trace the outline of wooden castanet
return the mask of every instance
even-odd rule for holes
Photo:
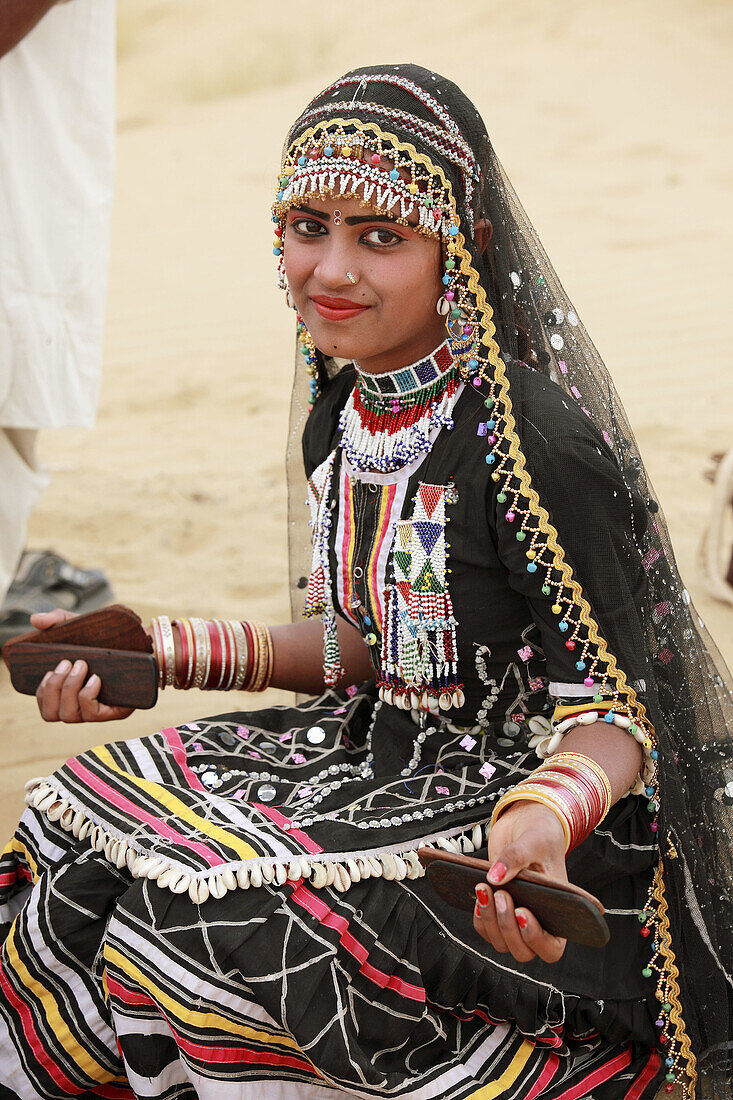
[[[12,639],[3,646],[2,654],[10,672],[11,682],[16,690],[24,694],[34,695],[44,675],[64,659],[71,661],[83,660],[87,663],[90,675],[96,673],[103,681],[98,700],[108,705],[148,709],[156,704],[158,689],[158,670],[152,651],[152,640],[143,628],[141,619],[133,611],[120,605],[113,605],[58,624],[43,631],[35,631]]]
[[[533,871],[525,870],[506,883],[492,887],[486,878],[491,864],[485,860],[441,850],[422,848],[417,851],[420,861],[426,869],[428,880],[442,899],[454,907],[472,912],[476,903],[475,886],[480,882],[490,889],[501,889],[511,896],[515,905],[525,907],[533,913],[542,927],[551,934],[588,946],[604,946],[610,937],[601,902],[591,894],[572,884],[559,882]]]

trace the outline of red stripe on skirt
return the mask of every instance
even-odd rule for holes
[[[597,1085],[605,1082],[622,1069],[629,1065],[631,1061],[631,1050],[629,1048],[604,1065],[596,1070],[587,1077],[583,1081],[558,1095],[556,1100],[579,1100],[587,1096],[589,1090]]]
[[[43,1045],[35,1027],[29,1007],[16,996],[11,984],[8,980],[3,968],[0,965],[0,987],[7,1001],[17,1013],[22,1023],[24,1036],[35,1057],[36,1061],[58,1086],[70,1095],[79,1095],[88,1091],[85,1087],[77,1085],[69,1079],[61,1068],[51,1057],[48,1051]]]
[[[174,727],[165,728],[160,731],[171,749],[174,759],[185,775],[190,787],[198,791],[206,791],[206,789],[197,776],[189,767],[187,763],[187,755],[178,730]]]
[[[551,1054],[548,1057],[540,1075],[523,1100],[534,1100],[546,1087],[551,1082],[555,1075],[559,1066],[560,1060],[557,1055]]]
[[[305,1056],[282,1055],[272,1051],[255,1050],[244,1046],[228,1046],[200,1044],[186,1038],[173,1026],[169,1017],[150,995],[133,992],[117,980],[107,975],[108,990],[121,1002],[136,1005],[146,1004],[153,1008],[157,1016],[165,1020],[179,1048],[204,1064],[213,1062],[223,1065],[235,1063],[250,1064],[264,1064],[299,1069],[316,1075],[312,1064],[306,1060]]]
[[[644,1089],[655,1076],[658,1072],[661,1064],[661,1054],[657,1051],[652,1049],[649,1059],[640,1076],[625,1095],[624,1100],[638,1100]]]
[[[0,874],[0,887],[5,886],[9,886],[15,883],[20,877],[32,882],[32,874],[29,869],[19,864],[14,871],[6,873]]]
[[[340,932],[340,942],[346,951],[360,963],[360,972],[369,980],[382,989],[390,989],[406,999],[424,1003],[426,999],[425,989],[405,981],[393,975],[388,975],[368,962],[368,951],[354,936],[349,930],[348,921],[335,913],[321,899],[316,897],[304,884],[299,884],[290,897],[324,925]]]
[[[204,844],[194,841],[169,825],[162,818],[158,818],[127,798],[97,776],[77,759],[71,758],[66,765],[99,797],[130,817],[132,821],[137,821],[149,825],[158,835],[193,851],[199,855],[212,867],[226,863],[224,857]]]
[[[289,837],[294,839],[303,846],[304,850],[312,854],[319,854],[323,852],[322,848],[318,845],[303,831],[296,828],[284,829],[285,824],[292,826],[291,820],[274,808],[255,802],[250,804],[279,828],[288,833]],[[297,857],[291,856],[276,857],[284,864]]]

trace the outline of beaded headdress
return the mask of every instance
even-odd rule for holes
[[[613,698],[613,711],[627,717],[646,747],[645,797],[659,844],[659,861],[644,919],[653,936],[648,974],[655,977],[660,1007],[657,1021],[668,1067],[668,1084],[679,1078],[692,1096],[727,1100],[731,1056],[732,978],[730,890],[733,876],[730,848],[733,704],[729,676],[699,621],[678,574],[666,527],[612,380],[557,277],[494,152],[478,112],[454,84],[415,65],[357,69],[321,92],[296,122],[287,138],[273,209],[281,281],[285,211],[312,195],[351,197],[443,240],[447,338],[464,380],[482,395],[492,428],[479,440],[496,486],[501,521],[524,550],[526,568],[575,661],[579,679],[591,696]],[[511,389],[505,365],[518,360],[550,377],[593,423],[620,470],[640,523],[629,535],[645,571],[646,590],[590,607],[544,502],[541,476],[530,477],[520,436],[521,395]],[[298,579],[304,571],[299,539],[303,493],[294,468],[300,461],[299,438],[307,411],[339,367],[318,352],[299,318],[288,474],[296,508],[291,509],[291,568]],[[491,236],[477,232],[490,222]]]

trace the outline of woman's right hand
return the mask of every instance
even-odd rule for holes
[[[132,713],[133,708],[110,706],[99,702],[98,697],[102,685],[99,676],[93,675],[87,680],[88,667],[84,661],[72,663],[65,659],[44,676],[36,692],[39,709],[44,720],[48,722],[61,721],[67,723],[100,722],[124,719]],[[31,624],[35,629],[42,630],[77,617],[74,613],[61,609],[50,612],[38,613],[31,616]]]

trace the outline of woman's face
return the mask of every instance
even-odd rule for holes
[[[292,297],[317,347],[325,354],[358,361],[362,369],[376,374],[412,363],[432,352],[446,338],[445,321],[436,311],[436,304],[443,291],[440,242],[365,207],[357,199],[313,198],[288,211],[284,236],[284,265]]]

